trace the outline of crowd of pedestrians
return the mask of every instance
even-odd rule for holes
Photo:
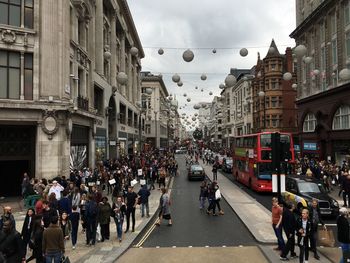
[[[9,206],[5,208],[0,220],[0,261],[5,258],[7,263],[16,262],[28,262],[34,259],[38,262],[60,262],[68,245],[75,249],[77,245],[79,228],[85,233],[85,246],[92,246],[99,242],[109,240],[114,237],[110,232],[111,220],[116,226],[116,237],[121,243],[123,239],[123,232],[135,231],[135,212],[139,204],[141,216],[150,217],[148,199],[158,182],[158,190],[162,192],[160,203],[160,224],[162,219],[167,219],[169,224],[172,225],[169,206],[170,199],[166,192],[166,176],[177,176],[177,163],[172,152],[153,150],[137,156],[130,156],[98,163],[94,169],[88,168],[72,171],[69,177],[59,176],[51,180],[41,179],[32,179],[25,172],[22,183],[22,194],[24,199],[35,196],[37,200],[34,207],[27,210],[21,233],[16,230],[16,223]],[[135,192],[134,186],[139,181],[141,185],[140,191]]]

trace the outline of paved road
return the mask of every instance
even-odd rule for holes
[[[183,155],[179,155],[178,158],[180,176],[175,178],[172,189],[172,204],[171,208],[173,220],[173,227],[168,227],[163,221],[163,225],[154,229],[152,233],[142,245],[142,247],[186,247],[190,246],[197,247],[203,247],[208,246],[212,247],[248,245],[256,245],[257,243],[248,230],[224,200],[221,201],[222,208],[225,212],[225,216],[209,216],[203,211],[199,209],[199,201],[198,203],[200,181],[187,181],[186,169]],[[138,239],[134,244],[138,244]]]

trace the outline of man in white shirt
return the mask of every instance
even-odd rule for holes
[[[65,189],[55,180],[54,179],[53,184],[50,189],[48,194],[50,195],[51,193],[55,193],[57,201],[58,200],[62,199],[61,198],[61,192]]]

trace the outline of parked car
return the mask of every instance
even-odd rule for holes
[[[222,171],[229,173],[233,172],[232,171],[233,162],[232,158],[228,158],[228,156],[225,161],[224,163],[223,161],[222,167],[221,165]]]
[[[204,169],[201,165],[197,164],[192,164],[194,165],[190,165],[188,169],[188,180],[197,179],[204,180],[206,175]]]
[[[186,154],[187,152],[187,148],[185,147],[180,147],[180,148],[175,150],[175,154]]]
[[[328,195],[328,194],[324,187],[322,182],[313,178],[302,176],[287,176],[286,179],[286,192],[282,193],[282,200],[285,202],[293,202],[299,212],[302,208],[307,208],[311,206],[311,202],[313,198],[317,199],[320,208],[321,216],[337,216],[339,212],[339,205],[337,201]]]

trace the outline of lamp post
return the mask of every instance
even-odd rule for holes
[[[263,99],[263,127],[264,131],[266,127],[266,122],[265,117],[266,119],[266,112],[265,101],[264,97],[265,99],[265,92],[263,91],[261,91],[258,93],[259,99]]]

